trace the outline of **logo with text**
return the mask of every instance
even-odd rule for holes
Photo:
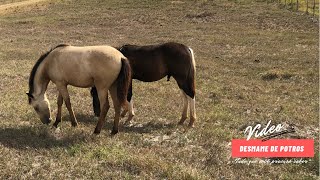
[[[271,125],[271,119],[264,127],[260,124],[258,124],[253,127],[248,125],[244,131],[247,139],[232,139],[232,158],[249,157],[314,157],[314,139],[271,139],[279,136],[290,133],[294,133],[295,131],[294,127],[290,126],[286,128],[281,124]]]

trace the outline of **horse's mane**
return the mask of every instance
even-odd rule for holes
[[[55,47],[51,49],[47,52],[41,55],[39,59],[37,61],[32,69],[31,74],[30,72],[29,83],[29,93],[32,94],[34,90],[33,88],[34,82],[34,77],[36,73],[38,68],[43,61],[49,54],[51,52],[55,49],[59,47],[61,47],[70,46],[67,44],[60,44]]]

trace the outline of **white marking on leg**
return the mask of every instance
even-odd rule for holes
[[[181,118],[178,124],[182,125],[185,121],[187,119],[187,115],[189,103],[188,98],[184,91],[182,90],[181,89],[182,94],[182,98],[183,106]]]
[[[184,105],[183,104],[182,118],[187,118],[188,106],[189,102],[188,101],[188,97],[183,90],[181,90],[182,92],[183,103]]]
[[[131,98],[131,101],[129,103],[129,114],[133,116],[135,115],[133,105],[133,98]]]
[[[192,98],[188,96],[188,98],[190,102],[190,119],[196,119],[195,103],[195,98],[196,97]]]
[[[129,115],[125,123],[126,124],[130,122],[135,115],[133,105],[133,98],[131,98],[130,102],[127,103],[129,103],[128,107]]]

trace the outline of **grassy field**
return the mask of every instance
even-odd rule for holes
[[[0,16],[0,91],[0,179],[133,179],[312,179],[317,179],[319,172],[319,88],[318,53],[319,47],[318,24],[312,21],[309,17],[280,9],[277,4],[251,1],[238,2],[225,0],[211,1],[160,1],[146,0],[137,2],[132,0],[123,1],[113,0],[105,1],[59,0]],[[197,64],[196,106],[198,119],[195,128],[189,130],[184,126],[177,126],[180,117],[182,106],[179,89],[173,79],[169,82],[164,79],[158,82],[146,83],[135,81],[133,86],[136,114],[133,123],[127,126],[121,126],[119,134],[114,137],[109,136],[113,119],[113,108],[109,111],[106,125],[98,136],[92,134],[97,121],[93,117],[89,89],[69,88],[72,104],[80,126],[72,129],[67,109],[63,105],[63,122],[58,130],[42,125],[33,109],[27,104],[28,78],[32,67],[41,54],[60,43],[68,43],[74,45],[97,45],[106,44],[117,46],[126,43],[145,45],[160,43],[174,40],[193,47]],[[293,124],[297,133],[282,136],[281,138],[315,138],[315,158],[306,158],[307,164],[236,164],[231,157],[231,140],[235,138],[244,138],[243,127],[257,123],[266,124],[271,119],[272,123]],[[57,91],[53,84],[49,84],[48,95],[55,116]]]

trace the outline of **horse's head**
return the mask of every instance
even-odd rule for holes
[[[31,93],[27,92],[29,93],[25,93],[28,95],[28,99],[30,106],[31,104],[39,116],[43,124],[49,124],[51,121],[50,105],[48,99],[47,100],[45,93],[44,95],[40,95],[36,96]]]

